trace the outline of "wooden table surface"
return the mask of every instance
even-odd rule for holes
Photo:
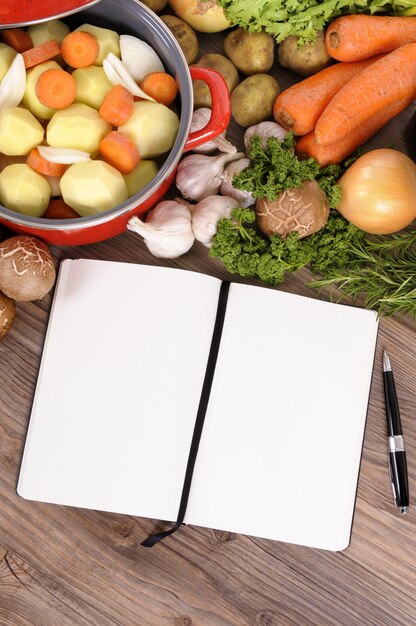
[[[51,293],[40,302],[18,303],[16,324],[0,345],[0,625],[14,626],[120,625],[125,626],[278,626],[285,625],[392,626],[416,624],[416,506],[405,516],[400,517],[393,505],[388,475],[386,422],[383,396],[381,362],[383,348],[387,348],[394,368],[408,453],[411,505],[416,503],[416,421],[415,417],[416,323],[410,318],[381,319],[379,333],[351,542],[344,552],[335,553],[189,526],[150,550],[139,544],[150,532],[166,527],[156,520],[152,520],[26,501],[16,495],[16,484],[52,297]],[[65,257],[80,257],[162,265],[190,269],[230,278],[220,263],[209,258],[206,247],[195,245],[190,252],[173,262],[153,258],[135,233],[126,233],[109,241],[80,247],[52,249],[56,262]],[[404,149],[404,130],[414,109],[407,110],[369,145],[383,147],[393,141],[399,149]],[[306,284],[312,276],[306,269],[288,278],[280,289],[312,297],[318,297]],[[202,49],[221,52],[221,36],[205,38]],[[229,131],[230,139],[241,142],[241,129],[232,124]],[[274,68],[284,87],[294,78]]]

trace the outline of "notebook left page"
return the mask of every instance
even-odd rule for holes
[[[21,496],[28,499],[168,520],[176,519],[188,455],[215,319],[220,283],[217,279],[193,272],[149,266],[93,260],[66,260],[61,263],[30,420],[17,491]]]

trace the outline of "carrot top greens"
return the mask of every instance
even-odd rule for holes
[[[398,14],[416,9],[416,0],[323,0],[255,0],[219,0],[219,4],[224,8],[227,16],[234,25],[240,26],[251,32],[258,32],[263,29],[268,33],[274,36],[278,43],[290,35],[299,36],[302,41],[314,41],[317,31],[321,30],[334,18],[344,14],[357,13],[367,13]]]

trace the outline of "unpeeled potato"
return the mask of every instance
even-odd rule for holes
[[[277,80],[272,76],[268,74],[254,74],[243,81],[237,86],[231,95],[231,113],[236,122],[244,128],[248,127],[266,120],[272,116],[273,104],[280,90]]]
[[[263,32],[249,33],[241,27],[230,32],[224,39],[224,51],[228,58],[232,61],[239,71],[246,75],[250,75],[258,73],[267,73],[273,65],[274,59],[274,51],[275,43],[273,37],[267,33]]]
[[[199,46],[197,37],[191,26],[176,16],[170,15],[163,15],[160,19],[162,20],[172,33],[181,48],[187,62],[189,64],[195,63],[199,54]]]
[[[150,9],[156,13],[161,13],[165,8],[167,4],[167,0],[142,0],[143,4],[144,4]]]
[[[226,81],[230,95],[239,83],[239,77],[237,69],[233,63],[225,56],[218,54],[205,54],[196,65],[198,67],[210,68],[220,73]],[[211,108],[212,104],[210,92],[206,83],[201,80],[193,80],[194,102],[194,107],[195,109],[204,107]]]

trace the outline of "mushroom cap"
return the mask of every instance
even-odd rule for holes
[[[300,188],[288,189],[280,193],[275,200],[259,199],[256,204],[256,212],[258,225],[264,234],[269,235],[278,234],[284,238],[290,232],[297,231],[300,239],[320,230],[326,224],[329,214],[329,205],[327,197],[316,181],[303,181]]]
[[[11,328],[14,322],[16,311],[15,303],[9,298],[0,292],[0,340],[4,338]]]
[[[53,259],[47,246],[41,241],[35,237],[23,235],[19,235],[7,239],[0,243],[0,291],[10,298],[17,301],[30,301],[42,299],[51,289],[55,281],[56,273]]]

